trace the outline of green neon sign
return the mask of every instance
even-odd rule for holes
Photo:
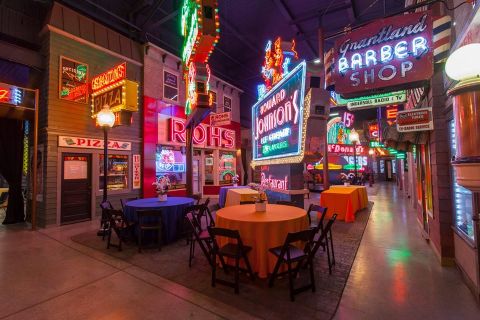
[[[340,95],[334,93],[332,96],[338,106],[347,106],[349,110],[365,109],[367,108],[392,104],[404,102],[406,101],[406,90],[402,90],[398,91],[380,94],[353,98],[347,99],[342,98]]]
[[[181,30],[184,40],[182,55],[182,59],[185,63],[189,60],[191,55],[192,55],[197,38],[199,29],[197,8],[198,8],[197,2],[190,0],[185,0],[182,7],[181,26]]]
[[[281,142],[269,145],[263,145],[262,148],[262,152],[263,154],[267,154],[281,150],[289,147],[288,141],[283,141]]]
[[[375,148],[377,147],[381,148],[385,147],[384,144],[377,141],[370,141],[369,145],[371,148]]]

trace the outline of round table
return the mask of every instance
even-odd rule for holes
[[[300,231],[308,228],[308,219],[305,210],[297,207],[272,204],[267,204],[267,208],[265,212],[256,212],[254,203],[249,205],[239,205],[226,207],[217,211],[216,216],[216,226],[229,229],[238,230],[244,244],[252,247],[248,257],[254,271],[258,273],[258,277],[265,278],[273,271],[276,261],[276,257],[267,250],[277,246],[281,246],[284,242],[288,233]],[[228,240],[220,238],[218,240],[220,246],[226,244]]]
[[[168,196],[167,201],[159,201],[158,198],[149,198],[130,201],[125,204],[124,214],[129,221],[139,222],[136,213],[137,210],[162,210],[162,238],[164,244],[172,242],[176,240],[182,230],[184,217],[183,213],[185,208],[194,204],[195,199],[184,197],[172,197]]]

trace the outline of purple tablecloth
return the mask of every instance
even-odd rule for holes
[[[222,209],[225,205],[226,199],[227,194],[229,189],[246,188],[250,188],[246,186],[224,186],[226,187],[221,187],[219,193],[219,205]]]
[[[170,197],[170,195],[166,201],[162,202],[157,199],[159,198],[150,198],[135,200],[126,203],[125,208],[125,215],[128,220],[138,222],[138,218],[136,214],[136,210],[146,210],[150,209],[155,210],[162,210],[162,219],[163,227],[162,225],[163,242],[164,244],[173,242],[177,239],[183,225],[183,213],[185,208],[194,204],[194,199],[183,197]]]

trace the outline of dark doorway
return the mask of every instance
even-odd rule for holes
[[[65,224],[89,220],[91,219],[91,194],[92,190],[91,167],[91,154],[63,153],[62,158],[61,209],[61,224]]]
[[[392,181],[393,177],[393,172],[392,161],[390,160],[385,160],[385,171],[386,181]]]

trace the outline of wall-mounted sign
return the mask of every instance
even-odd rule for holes
[[[394,106],[387,106],[385,109],[385,117],[389,125],[393,125],[396,121],[398,112],[399,112],[399,109],[397,105],[392,105]]]
[[[104,147],[103,139],[98,139],[81,137],[59,136],[58,145],[60,147],[86,148],[89,149],[103,149]],[[115,150],[131,151],[131,143],[129,142],[120,141],[112,140],[108,140],[108,149]]]
[[[59,98],[75,102],[84,103],[88,103],[88,65],[62,56],[60,58]]]
[[[382,97],[372,97],[370,98],[347,102],[347,108],[352,111],[356,110],[367,109],[379,106],[394,104],[402,103],[406,101],[407,99],[406,91],[401,91],[396,94],[391,93],[380,95]]]
[[[24,107],[30,109],[35,109],[35,91],[30,89],[23,88],[11,85],[4,83],[0,83],[0,103],[9,104],[9,105],[18,106]]]
[[[368,125],[369,136],[370,140],[377,141],[378,141],[379,137],[379,128],[378,123],[372,123]]]
[[[138,83],[127,80],[121,80],[120,82],[113,84],[93,93],[92,94],[91,109],[93,118],[95,118],[97,113],[106,105],[109,106],[111,111],[115,113],[122,111],[127,111],[134,112],[138,111]]]
[[[372,148],[383,148],[386,146],[382,143],[377,141],[370,141],[369,145],[371,149]]]
[[[97,91],[118,82],[126,78],[126,62],[124,62],[103,73],[92,78],[91,85],[93,93]]]
[[[215,126],[220,126],[227,125],[231,124],[231,112],[224,112],[222,113],[211,114],[210,117],[210,125]]]
[[[219,127],[201,124],[196,126],[193,133],[193,140],[194,144],[200,147],[213,147],[220,148],[235,149],[235,131]],[[185,131],[185,120],[180,118],[169,118],[165,122],[165,118],[159,114],[159,135],[167,133],[167,140],[159,137],[159,141],[169,141],[173,143],[185,144],[186,140]]]
[[[328,152],[330,153],[349,154],[353,154],[354,152],[354,146],[352,145],[329,144],[328,144]],[[356,145],[356,152],[358,155],[366,153],[366,151],[364,147],[360,145]]]
[[[336,92],[346,97],[357,96],[375,89],[404,88],[415,86],[422,82],[430,79],[433,74],[433,53],[432,30],[432,19],[429,13],[422,12],[402,15],[381,19],[353,31],[338,39],[335,43],[335,71],[333,75]]]
[[[264,99],[257,102],[252,108],[252,125],[253,159],[255,161],[298,156],[303,154],[305,130],[304,125],[309,114],[309,108],[304,108],[304,98],[306,67],[306,63],[302,62],[265,95]]]
[[[140,189],[141,185],[141,155],[137,154],[134,154],[132,158],[133,166],[132,188],[133,189]]]
[[[401,111],[397,112],[397,131],[401,132],[424,131],[429,130],[433,130],[433,123],[432,108],[423,108],[421,109],[417,109]]]
[[[275,190],[275,189],[284,190],[298,190],[304,188],[303,181],[303,164],[294,164],[292,165],[266,165],[260,166],[261,171],[259,179],[260,184],[264,186],[265,188]]]

